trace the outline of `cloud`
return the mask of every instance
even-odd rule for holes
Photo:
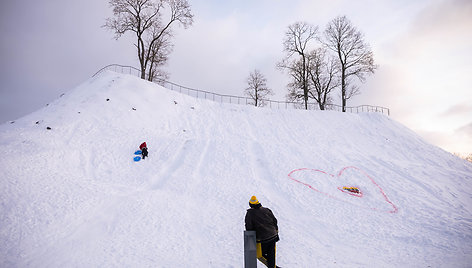
[[[202,10],[206,5],[197,6],[195,10],[195,24],[187,30],[177,32],[174,40],[175,48],[169,62],[168,68],[171,74],[171,80],[184,85],[224,94],[243,95],[246,78],[253,69],[260,69],[262,73],[268,77],[269,86],[284,91],[285,82],[279,83],[283,74],[275,68],[277,62],[282,56],[282,37],[286,27],[284,20],[278,12],[283,3],[272,4],[272,8],[268,10],[258,2],[248,8],[247,6],[231,8],[227,7],[220,9],[212,6],[212,11],[225,13],[225,17],[218,13],[212,13],[206,17],[199,17],[198,14],[207,14],[209,11]],[[262,1],[267,4],[271,1]]]
[[[363,87],[362,96],[356,97],[356,101],[367,100],[391,108],[392,117],[415,131],[432,143],[452,152],[465,150],[472,151],[472,139],[463,133],[456,130],[470,122],[472,107],[468,100],[472,100],[472,93],[471,89],[472,81],[472,63],[469,56],[472,43],[472,32],[469,27],[472,23],[472,1],[454,0],[456,1],[432,1],[425,6],[406,24],[403,32],[397,32],[395,36],[378,40],[384,43],[373,43],[374,54],[378,60],[379,68]]]
[[[401,98],[401,102],[391,103],[396,107],[416,113],[423,118],[428,115],[432,116],[445,110],[468,97],[472,98],[470,87],[472,83],[472,77],[466,74],[472,70],[472,62],[463,60],[465,54],[463,49],[472,47],[472,32],[466,29],[472,24],[472,2],[466,1],[445,1],[429,7],[422,11],[412,23],[408,32],[393,41],[391,45],[383,48],[381,52],[383,60],[390,66],[390,70],[395,72],[395,76],[385,81],[391,87],[396,88],[395,92],[391,92],[390,94]],[[379,66],[382,68],[382,61]]]
[[[451,147],[457,149],[453,152],[458,152],[464,155],[468,155],[472,154],[472,121],[467,124],[462,126],[455,130],[454,135],[450,138],[451,144],[452,142]]]
[[[461,134],[469,136],[471,139],[472,137],[472,122],[470,122],[470,123],[463,126],[457,129],[456,132]]]
[[[2,37],[0,41],[0,82],[0,122],[16,119],[40,108],[56,98],[64,91],[71,89],[87,79],[100,68],[111,63],[118,63],[135,65],[135,54],[133,43],[125,40],[116,41],[112,39],[113,34],[100,27],[105,23],[105,18],[112,12],[107,6],[107,1],[84,0],[80,1],[34,1],[19,0],[2,3],[0,33]]]
[[[447,117],[459,116],[462,117],[471,117],[472,115],[472,103],[468,102],[461,102],[463,103],[456,104],[447,108],[445,111],[440,114],[440,116]]]
[[[472,122],[466,126],[464,126],[459,129],[455,131],[434,131],[420,130],[416,131],[417,133],[430,143],[440,147],[449,152],[454,153],[458,153],[462,155],[468,155],[472,153]]]

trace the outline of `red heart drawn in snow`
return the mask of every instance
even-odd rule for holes
[[[360,179],[363,177],[368,179],[368,185],[371,190],[375,190],[379,192],[381,197],[390,205],[391,205],[392,209],[385,212],[392,213],[396,213],[398,209],[389,199],[379,184],[376,183],[374,179],[365,172],[359,168],[352,166],[348,166],[350,167],[345,167],[340,170],[337,175],[333,175],[321,170],[315,169],[303,168],[294,170],[289,173],[288,176],[290,179],[307,187],[317,192],[325,195],[331,198],[350,203],[362,207],[367,208],[378,211],[384,211],[376,207],[366,206],[352,203],[335,196],[335,195],[319,189],[307,183],[296,178],[295,174],[300,172],[307,171],[314,172],[326,175],[334,179],[334,183],[342,183],[343,179],[343,176],[347,170],[354,171],[362,175]],[[334,187],[345,193],[353,196],[362,198],[364,194],[362,187],[358,187],[353,185],[334,185]]]

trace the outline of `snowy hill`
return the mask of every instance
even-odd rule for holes
[[[263,205],[271,208],[278,219],[281,239],[277,246],[277,262],[281,267],[472,267],[472,165],[426,142],[407,128],[385,116],[377,114],[350,114],[326,111],[276,110],[216,103],[179,94],[131,76],[105,72],[65,94],[44,108],[14,122],[0,125],[0,218],[0,267],[243,267],[243,240],[244,218],[250,196],[255,194]],[[133,153],[144,140],[149,146],[149,159],[133,162]],[[340,190],[344,186],[356,186],[362,191],[361,197]]]

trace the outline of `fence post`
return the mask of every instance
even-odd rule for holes
[[[257,257],[256,238],[256,232],[254,231],[244,231],[244,267],[247,268],[257,268]]]

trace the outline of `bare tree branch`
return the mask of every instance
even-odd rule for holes
[[[331,94],[332,90],[338,87],[340,83],[338,77],[339,72],[337,64],[335,60],[327,55],[327,50],[323,48],[319,48],[314,50],[309,53],[309,68],[308,68],[310,80],[313,90],[309,91],[311,98],[316,100],[319,106],[320,110],[325,110],[326,105],[331,103],[330,92]]]
[[[321,40],[327,48],[335,52],[338,58],[341,77],[341,88],[342,106],[343,112],[345,112],[346,100],[357,94],[360,92],[358,88],[354,86],[349,86],[350,77],[357,77],[361,82],[365,82],[365,76],[373,73],[377,67],[374,63],[373,54],[369,46],[365,42],[362,33],[358,31],[345,16],[334,18],[329,24],[328,24],[324,32],[324,40]]]
[[[307,60],[309,45],[311,41],[316,39],[318,32],[318,28],[303,22],[298,22],[289,26],[285,34],[285,38],[283,43],[286,56],[277,66],[278,68],[287,70],[294,80],[288,85],[289,91],[287,98],[290,100],[299,99],[300,94],[296,91],[300,89],[303,93],[303,100],[305,105],[305,109],[308,109],[308,103],[310,87],[308,71],[309,66]],[[300,60],[291,60],[295,55]]]
[[[137,49],[138,59],[140,63],[141,71],[141,78],[145,79],[146,73],[150,81],[165,74],[166,73],[157,69],[161,67],[167,62],[168,56],[172,50],[172,45],[169,41],[173,38],[172,31],[172,26],[176,24],[184,26],[184,29],[193,24],[193,16],[187,0],[109,0],[109,4],[113,9],[113,13],[114,17],[108,18],[104,27],[114,31],[116,40],[127,32],[133,32],[136,36],[136,43],[134,44]]]

